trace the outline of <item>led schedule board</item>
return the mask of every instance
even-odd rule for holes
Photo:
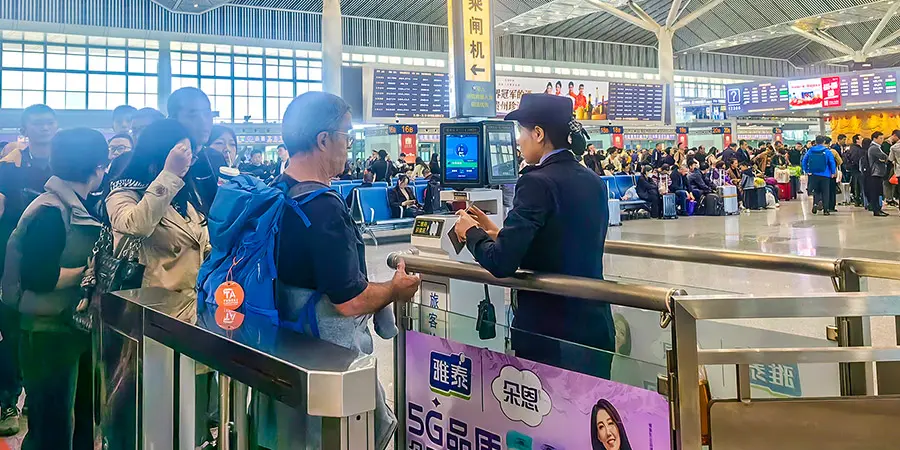
[[[376,118],[448,118],[450,114],[450,87],[448,74],[440,73],[400,70],[375,69],[373,75],[372,92],[371,117]]]
[[[663,86],[654,84],[629,83],[609,82],[609,97],[608,120],[662,121],[663,107]]]
[[[737,115],[767,114],[791,111],[845,108],[849,109],[878,106],[889,106],[898,104],[897,79],[897,71],[868,71],[822,77],[765,82],[746,83],[726,86],[726,103],[728,112]]]

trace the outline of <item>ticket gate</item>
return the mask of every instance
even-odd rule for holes
[[[155,287],[107,294],[99,304],[101,322],[95,337],[95,394],[96,398],[95,429],[103,448],[117,450],[196,449],[198,441],[196,417],[205,417],[205,411],[197,411],[195,381],[199,374],[219,373],[219,449],[249,449],[257,434],[248,416],[248,392],[275,400],[280,410],[289,409],[306,418],[302,435],[307,448],[340,449],[374,449],[374,415],[377,380],[375,357],[354,351],[276,326],[263,317],[207,308],[195,316],[191,301],[179,294]],[[296,448],[285,440],[271,449]],[[289,434],[298,435],[295,423]]]

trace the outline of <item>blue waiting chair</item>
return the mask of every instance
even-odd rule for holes
[[[369,188],[360,188],[356,190],[356,197],[353,204],[356,209],[354,215],[363,234],[368,234],[378,246],[378,242],[374,232],[378,231],[393,230],[412,227],[414,222],[414,218],[393,218],[388,201],[386,187],[373,187]]]

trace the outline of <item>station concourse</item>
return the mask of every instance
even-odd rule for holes
[[[900,2],[893,0],[773,0],[399,0],[394,2],[342,0],[0,0],[0,450],[516,449],[677,450],[896,448],[900,392],[900,182]]]

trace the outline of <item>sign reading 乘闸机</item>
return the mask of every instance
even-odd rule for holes
[[[448,24],[450,40],[451,112],[452,117],[494,117],[496,113],[495,82],[493,45],[492,0],[448,0]]]

